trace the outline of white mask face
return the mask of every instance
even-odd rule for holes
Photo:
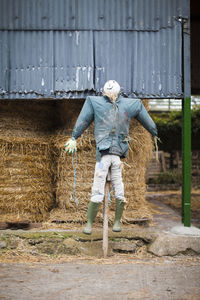
[[[114,80],[110,80],[106,82],[103,89],[103,94],[107,96],[113,101],[115,101],[117,98],[120,91],[120,85]]]

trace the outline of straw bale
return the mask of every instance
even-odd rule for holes
[[[0,166],[1,170],[0,175],[0,216],[2,221],[21,221],[25,220],[34,221],[42,221],[48,218],[49,211],[55,202],[53,175],[54,173],[54,167],[50,140],[50,136],[55,129],[55,124],[59,126],[59,121],[56,110],[56,102],[47,100],[43,101],[20,100],[14,101],[7,100],[0,103]]]
[[[58,207],[57,209],[51,212],[50,220],[61,219],[67,222],[77,222],[82,223],[86,222],[86,213],[89,200],[90,202],[91,189],[94,175],[96,148],[93,133],[93,125],[91,125],[77,142],[77,158],[76,181],[76,191],[79,204],[77,207],[74,201],[73,195],[74,171],[72,165],[72,156],[65,153],[64,149],[64,145],[67,139],[71,137],[71,133],[70,129],[65,136],[61,130],[54,139],[54,141],[57,160],[56,183],[56,199]],[[123,162],[123,178],[125,186],[125,194],[127,202],[123,220],[126,223],[130,223],[133,219],[142,218],[152,218],[151,208],[148,204],[145,199],[146,186],[145,181],[146,164],[151,157],[153,146],[151,136],[136,120],[132,120],[130,127],[130,147],[128,157]],[[115,208],[115,202],[112,191],[111,193],[111,205],[109,215],[109,222],[113,221]],[[102,207],[101,208],[101,213],[98,214],[97,221],[102,222]],[[148,104],[146,100],[145,104],[146,108]],[[73,157],[74,163],[75,165],[75,157]],[[74,119],[72,123],[74,124]]]
[[[76,180],[76,191],[79,203],[77,207],[74,201],[73,196],[74,171],[72,165],[72,156],[66,154],[63,147],[67,139],[71,137],[71,135],[66,136],[64,135],[58,135],[55,140],[55,144],[57,151],[57,161],[56,182],[57,180],[56,189],[56,199],[58,206],[61,210],[65,209],[65,219],[69,222],[82,222],[85,218],[87,208],[87,204],[90,196],[91,187],[93,179],[94,168],[95,164],[95,150],[94,139],[91,135],[86,133],[85,135],[78,140],[78,152],[77,159]],[[76,163],[76,158],[73,156],[74,166]],[[60,217],[63,216],[62,211]],[[84,136],[86,137],[84,140]]]
[[[13,136],[0,136],[0,166],[1,170],[0,179],[0,216],[2,221],[20,221],[24,220],[35,221],[42,221],[47,219],[49,211],[53,206],[53,192],[52,177],[53,171],[51,150],[49,143],[42,139],[25,138]]]
[[[86,212],[91,193],[95,164],[96,149],[93,133],[93,125],[78,140],[78,151],[76,177],[76,191],[79,202],[77,207],[74,201],[73,196],[74,172],[72,165],[72,156],[65,153],[64,146],[67,139],[71,137],[72,129],[82,106],[83,101],[70,101],[56,102],[52,101],[39,102],[21,101],[7,101],[0,104],[0,166],[1,170],[0,177],[0,217],[2,221],[14,221],[18,220],[41,221],[47,220],[50,211],[50,220],[60,219],[69,222],[86,223]],[[151,218],[151,209],[145,199],[145,178],[146,162],[150,158],[152,150],[152,143],[151,138],[147,131],[139,125],[137,121],[133,120],[130,126],[130,135],[131,139],[128,157],[124,161],[123,175],[127,202],[124,218],[124,223],[129,223],[133,219],[145,217]],[[111,191],[111,200],[112,204],[110,208],[109,221],[113,221],[115,208],[115,200]],[[102,206],[101,211],[96,221],[102,222]]]
[[[7,100],[0,103],[0,136],[11,137],[27,137],[28,139],[41,137],[43,140],[44,136],[49,136],[49,132],[53,130],[55,125],[54,122],[57,121],[55,110],[55,102],[46,100],[47,101],[41,101],[19,100],[15,101],[11,100]]]

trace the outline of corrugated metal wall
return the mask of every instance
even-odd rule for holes
[[[189,13],[188,8],[189,4],[187,0],[1,0],[1,9],[0,28],[6,30],[93,30],[158,30],[164,27],[172,27],[176,19],[181,16],[187,18]]]
[[[191,22],[191,29],[192,27],[191,36],[191,72],[192,90],[193,94],[195,94],[200,95],[200,18],[199,20],[195,20]]]
[[[0,98],[79,98],[91,94],[99,93],[106,80],[113,79],[118,81],[126,94],[135,97],[162,98],[171,97],[182,97],[182,18],[189,18],[189,0],[40,0],[0,0],[1,9],[0,14]]]

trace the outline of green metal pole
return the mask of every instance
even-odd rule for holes
[[[183,49],[182,47],[183,61],[183,84],[184,98],[182,101],[182,122],[183,120],[182,127],[182,221],[186,227],[191,227],[191,84],[190,61],[190,19],[186,19],[182,18],[182,33],[183,31],[182,39],[183,37],[182,43]],[[186,3],[186,9],[190,12],[190,1],[188,0]]]
[[[185,97],[182,101],[182,221],[186,227],[190,227],[191,225],[191,98],[189,97]]]

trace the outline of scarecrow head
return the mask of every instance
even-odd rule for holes
[[[118,97],[120,90],[120,85],[114,80],[110,80],[106,82],[103,88],[103,95],[105,95],[109,98],[110,98],[111,101],[116,101],[116,100]]]

